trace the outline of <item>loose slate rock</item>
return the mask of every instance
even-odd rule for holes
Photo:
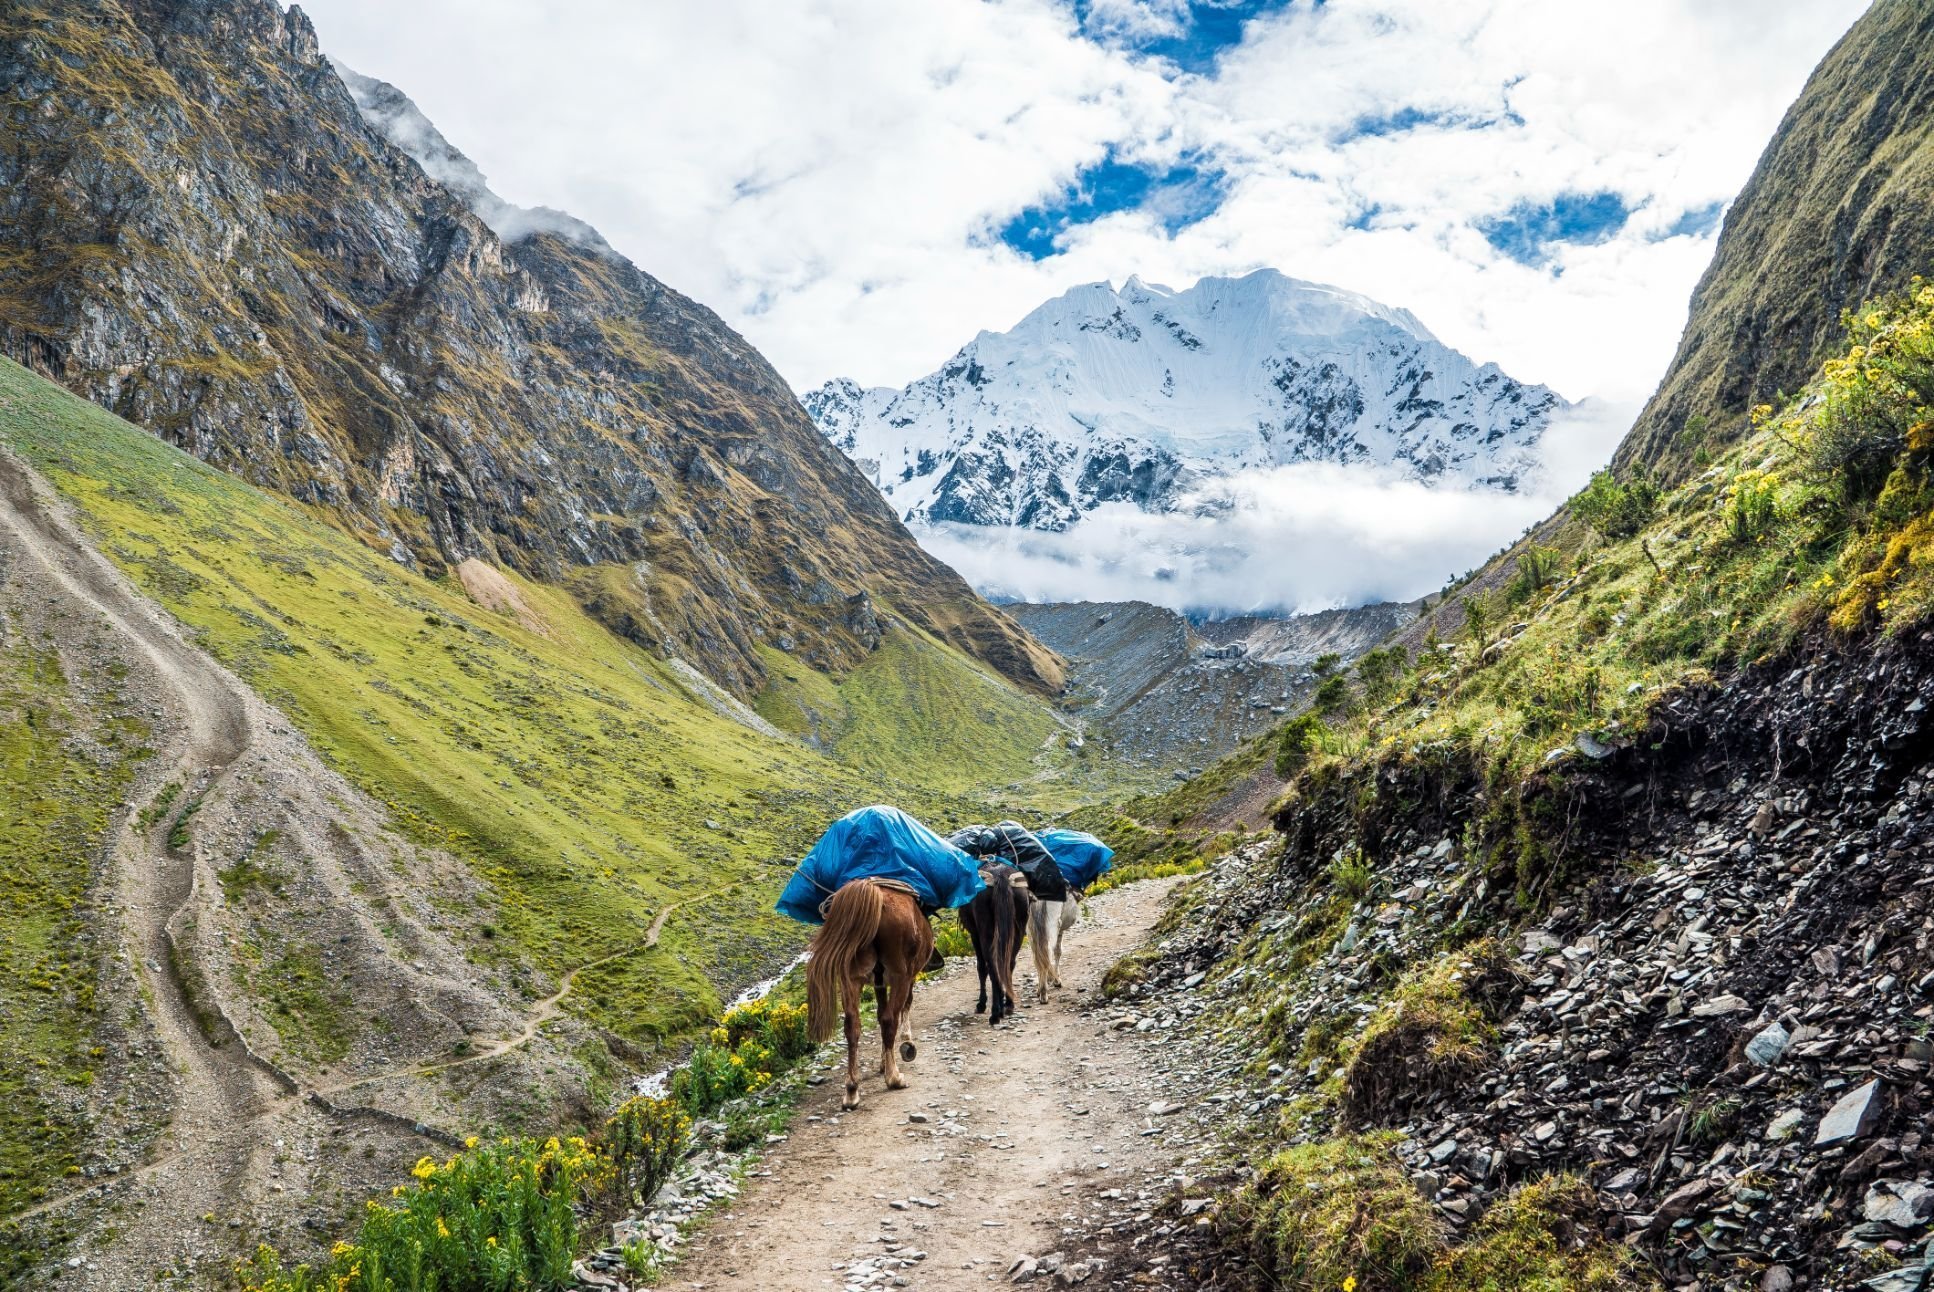
[[[1881,1110],[1878,1098],[1880,1080],[1876,1078],[1851,1091],[1836,1102],[1822,1120],[1816,1134],[1815,1145],[1819,1147],[1851,1141],[1871,1132]]]
[[[1745,1048],[1745,1056],[1759,1067],[1771,1067],[1778,1063],[1791,1041],[1791,1035],[1779,1022],[1775,1021],[1755,1035]]]
[[[1924,1184],[1894,1180],[1878,1180],[1869,1186],[1863,1202],[1863,1214],[1867,1220],[1886,1223],[1905,1230],[1914,1230],[1925,1224],[1934,1211],[1934,1189]]]

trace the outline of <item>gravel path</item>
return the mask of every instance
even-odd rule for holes
[[[1062,976],[1070,986],[1046,1006],[1034,1003],[1031,974],[1021,982],[1025,1013],[996,1029],[973,1013],[975,986],[971,960],[959,960],[915,997],[914,1020],[921,1057],[904,1069],[912,1083],[904,1092],[885,1092],[873,1061],[857,1112],[840,1114],[838,1081],[827,1081],[810,1095],[788,1140],[768,1154],[759,1178],[697,1240],[665,1284],[680,1289],[808,1289],[909,1286],[930,1290],[984,1288],[1018,1261],[1043,1258],[1064,1246],[1081,1208],[1096,1199],[1127,1197],[1174,1167],[1185,1146],[1169,1143],[1171,1082],[1143,1050],[1146,1038],[1110,1027],[1087,1009],[1108,966],[1140,944],[1165,905],[1170,883],[1142,883],[1111,891],[1089,903],[1067,942]],[[869,1056],[878,1037],[868,1030]]]

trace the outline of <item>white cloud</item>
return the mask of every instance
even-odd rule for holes
[[[1001,328],[1072,283],[1132,274],[1174,283],[1267,265],[1410,307],[1452,345],[1572,396],[1640,397],[1668,358],[1710,237],[1647,241],[1689,208],[1731,198],[1803,77],[1866,0],[1639,0],[1612,7],[1501,0],[1301,0],[1252,23],[1210,76],[1187,74],[1084,37],[1066,0],[584,1],[558,7],[515,0],[308,0],[327,51],[406,90],[512,203],[559,208],[586,219],[644,267],[723,312],[803,388],[835,374],[895,385],[929,370],[982,327]],[[1198,152],[1228,172],[1226,197],[1216,214],[1172,238],[1147,215],[1120,214],[1074,230],[1063,253],[1036,264],[985,238],[987,230],[1060,189],[1113,148],[1144,158]],[[1503,258],[1473,230],[1474,219],[1561,192],[1613,190],[1641,212],[1619,237],[1534,270]],[[1090,0],[1091,29],[1126,38],[1175,32],[1188,18],[1179,0]],[[1501,124],[1341,139],[1351,122],[1408,109]],[[1349,224],[1372,204],[1381,210],[1364,230]]]
[[[706,0],[577,0],[566,6],[511,0],[306,0],[328,52],[403,89],[513,204],[555,207],[587,220],[644,268],[720,311],[803,390],[833,375],[896,386],[932,370],[981,328],[1002,329],[1074,283],[1139,275],[1172,285],[1269,266],[1412,309],[1444,342],[1525,380],[1629,408],[1650,392],[1678,340],[1690,291],[1711,255],[1713,231],[1671,234],[1684,217],[1732,199],[1807,73],[1868,0],[1635,0],[1614,6],[1507,0],[1297,0],[1242,27],[1243,39],[1202,72],[1126,52],[1137,42],[1184,36],[1203,14],[1179,0],[1088,0],[1085,35],[1071,0]],[[1183,603],[1182,586],[1229,589],[1227,604],[1314,603],[1420,592],[1493,550],[1550,506],[1548,496],[1504,502],[1305,468],[1242,482],[1241,500],[1206,541],[1175,532],[1175,517],[1097,516],[1075,540],[933,537],[937,550],[987,586],[1025,581],[1030,595],[1137,594]],[[1055,254],[1037,263],[1000,244],[991,233],[1110,155],[1155,165],[1183,160],[1223,175],[1216,210],[1172,235],[1152,211],[1122,211],[1067,230]],[[1553,245],[1539,264],[1519,263],[1486,240],[1485,221],[1559,196],[1613,193],[1632,216],[1602,242]],[[1207,544],[1173,579],[1154,576],[1176,549]],[[1269,558],[1215,557],[1210,550],[1246,542]],[[1603,460],[1619,427],[1578,441]],[[1379,119],[1408,128],[1365,133]]]
[[[1306,611],[1385,600],[1408,600],[1435,590],[1451,575],[1473,568],[1524,529],[1543,519],[1603,462],[1636,408],[1592,402],[1576,407],[1546,430],[1546,468],[1535,488],[1519,494],[1430,486],[1402,475],[1327,463],[1303,463],[1220,478],[1173,513],[1150,515],[1127,504],[1105,504],[1064,534],[945,525],[915,531],[924,545],[989,595],[1031,601],[1142,599],[1183,611]]]

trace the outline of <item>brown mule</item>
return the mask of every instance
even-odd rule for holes
[[[812,940],[807,968],[809,1034],[816,1044],[831,1038],[838,1013],[843,1009],[847,1047],[847,1076],[843,1107],[857,1108],[861,992],[868,979],[874,981],[882,1048],[881,1070],[888,1090],[906,1087],[897,1063],[901,1053],[913,1057],[908,1019],[915,978],[934,950],[934,932],[911,891],[890,882],[862,879],[845,884],[821,907],[825,921]],[[896,1034],[907,1030],[907,1043],[896,1053]]]
[[[986,887],[958,912],[960,923],[969,936],[976,958],[980,989],[976,1012],[989,1012],[990,1023],[996,1025],[1015,1012],[1018,1002],[1014,984],[1014,969],[1027,929],[1032,901],[1022,871],[999,861],[983,861],[979,870]]]

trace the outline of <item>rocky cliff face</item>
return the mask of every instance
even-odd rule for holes
[[[1753,406],[1797,390],[1841,334],[1840,314],[1877,295],[1899,289],[1934,265],[1934,65],[1925,54],[1934,40],[1934,10],[1918,0],[1877,0],[1820,65],[1785,118],[1726,220],[1715,255],[1692,298],[1687,326],[1671,368],[1616,456],[1620,467],[1656,465],[1675,477],[1690,463],[1702,443],[1722,444],[1738,437]]]
[[[569,217],[508,207],[393,88],[337,73],[301,11],[264,0],[60,0],[0,18],[0,348],[204,459],[321,508],[396,558],[435,571],[474,556],[552,581],[568,578],[608,622],[646,643],[687,657],[742,694],[759,686],[761,640],[836,672],[864,655],[872,599],[884,596],[902,614],[1039,691],[1059,685],[1057,662],[912,542],[866,480],[825,444],[775,371],[712,313],[642,272]]]
[[[833,381],[804,399],[825,436],[855,458],[910,524],[962,524],[1064,531],[1097,507],[1120,502],[1147,511],[1172,511],[1194,487],[1225,473],[1314,461],[1374,465],[1434,481],[1513,490],[1536,468],[1535,445],[1562,400],[1544,387],[1527,385],[1445,347],[1413,315],[1347,292],[1263,270],[1240,278],[1210,278],[1179,291],[1131,279],[1118,290],[1105,283],[1085,285],[1046,303],[1007,333],[982,333],[939,370],[899,390],[862,388],[850,381]]]

